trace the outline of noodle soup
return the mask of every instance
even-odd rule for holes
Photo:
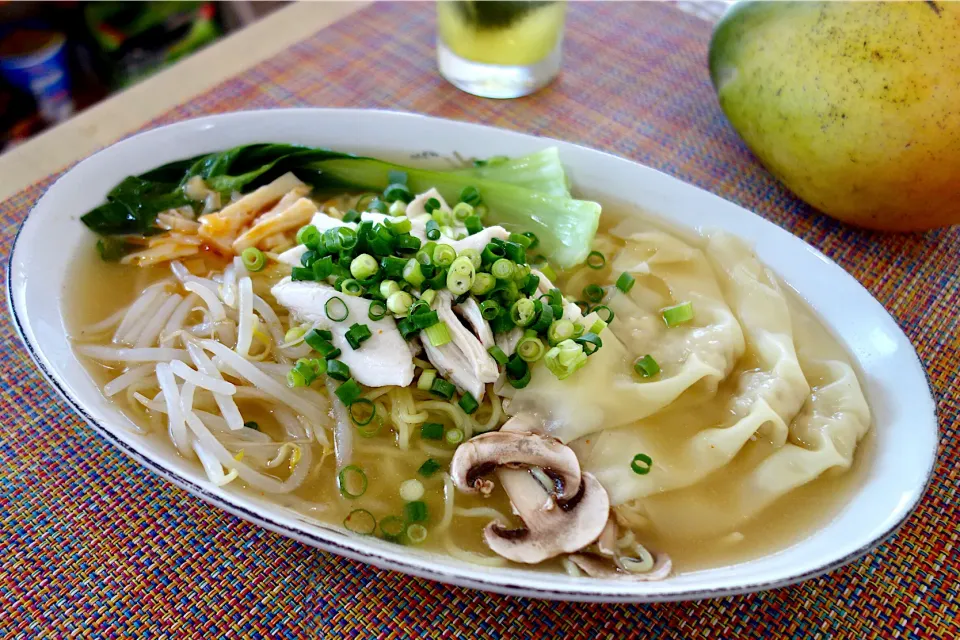
[[[816,319],[734,237],[681,235],[637,214],[604,214],[597,232],[574,241],[500,227],[494,186],[505,170],[478,166],[455,204],[438,191],[414,170],[377,193],[326,193],[285,172],[259,187],[228,194],[212,189],[215,179],[187,180],[184,193],[203,208],[184,205],[162,211],[155,235],[111,234],[100,253],[82,256],[64,311],[77,350],[107,394],[149,438],[202,465],[213,483],[270,494],[277,502],[320,521],[491,566],[522,564],[579,575],[644,580],[756,558],[802,539],[836,513],[862,474],[870,416],[848,357]],[[555,193],[559,216],[592,208]]]

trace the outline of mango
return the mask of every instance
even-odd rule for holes
[[[709,51],[710,73],[722,110],[757,158],[796,195],[821,211],[851,224],[872,229],[902,231],[925,230],[960,223],[960,2],[743,2],[733,6],[715,28]]]

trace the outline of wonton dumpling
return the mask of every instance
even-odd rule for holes
[[[665,234],[654,233],[632,235],[613,260],[614,269],[642,275],[628,295],[613,289],[605,303],[617,314],[614,321],[600,336],[604,346],[591,356],[584,367],[566,380],[559,380],[542,364],[532,367],[530,384],[520,391],[503,384],[497,391],[510,400],[508,413],[533,412],[541,416],[549,433],[567,443],[585,435],[631,423],[657,412],[676,400],[687,390],[705,380],[704,391],[710,394],[729,373],[744,349],[743,335],[733,314],[724,301],[712,269],[701,251]],[[664,325],[660,310],[664,307],[685,300],[693,301],[696,317],[691,323],[670,329]],[[640,381],[632,368],[634,359],[650,353],[661,366],[661,374],[652,381]],[[660,290],[670,291],[674,298],[662,297]]]
[[[655,416],[640,425],[605,432],[585,441],[572,444],[586,467],[595,474],[611,495],[612,504],[617,504],[694,484],[730,462],[751,438],[765,437],[773,447],[782,447],[787,440],[789,424],[801,409],[810,390],[795,352],[788,304],[775,279],[759,262],[742,242],[728,235],[720,234],[710,239],[707,250],[715,265],[724,292],[747,339],[749,369],[738,377],[736,391],[726,407],[726,417],[718,426],[708,422],[692,426],[692,432],[686,438],[666,437],[656,431],[666,428]],[[629,464],[637,452],[644,452],[656,461],[648,475],[636,475]]]
[[[742,473],[730,474],[711,488],[724,500],[713,500],[706,492],[689,489],[653,496],[643,501],[643,509],[655,528],[671,535],[686,537],[716,535],[734,530],[742,522],[752,517],[790,491],[815,479],[829,469],[849,469],[856,446],[866,433],[871,421],[869,409],[853,369],[846,363],[836,360],[807,363],[805,370],[816,373],[826,383],[815,388],[802,412],[790,427],[790,441]]]

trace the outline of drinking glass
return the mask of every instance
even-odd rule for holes
[[[504,99],[525,96],[543,87],[557,76],[561,63],[563,31],[566,11],[566,1],[484,1],[440,0],[437,4],[437,56],[440,73],[455,86],[466,92],[483,97]]]

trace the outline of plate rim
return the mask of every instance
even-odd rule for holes
[[[915,512],[931,485],[939,453],[940,429],[938,410],[928,373],[913,344],[883,305],[854,277],[815,247],[765,218],[711,192],[635,160],[583,145],[489,125],[402,111],[380,109],[307,107],[234,111],[181,120],[144,130],[105,147],[64,170],[34,203],[18,227],[8,258],[5,284],[8,305],[16,332],[43,376],[74,411],[102,437],[145,468],[209,504],[266,529],[328,552],[375,566],[461,587],[481,589],[506,595],[586,602],[668,602],[722,597],[784,587],[820,576],[852,562],[888,541]],[[513,583],[507,579],[497,579],[495,569],[490,579],[480,575],[467,576],[455,567],[449,567],[449,573],[430,568],[419,561],[405,561],[402,554],[382,555],[358,537],[362,549],[336,541],[334,530],[318,526],[313,532],[274,520],[271,513],[258,513],[243,505],[216,494],[126,443],[85,409],[82,400],[65,387],[54,367],[46,361],[36,336],[26,330],[19,310],[25,303],[16,292],[13,282],[19,272],[16,261],[21,236],[35,210],[50,191],[75,169],[93,158],[110,152],[115,146],[177,126],[198,125],[258,114],[311,111],[319,117],[329,114],[353,115],[376,114],[450,123],[522,136],[605,155],[662,175],[682,185],[728,202],[804,245],[845,276],[880,308],[911,348],[911,355],[924,377],[934,426],[933,450],[929,457],[924,479],[898,517],[883,533],[841,557],[803,572],[779,579],[704,589],[687,589],[669,593],[633,591],[629,589],[596,591],[585,581],[583,589],[569,589]],[[243,500],[242,494],[233,494],[237,498]]]

